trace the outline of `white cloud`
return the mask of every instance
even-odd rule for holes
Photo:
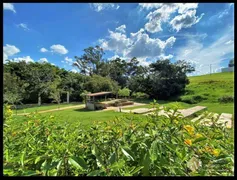
[[[45,48],[41,48],[40,51],[41,52],[47,52],[49,51]]]
[[[130,39],[126,37],[126,35],[119,32],[110,31],[109,29],[109,35],[108,39],[109,40],[101,39],[99,41],[101,44],[101,46],[104,50],[115,51],[116,54],[121,53],[126,53],[123,51],[125,51],[127,47],[131,44]]]
[[[197,9],[198,7],[198,3],[179,3],[179,8],[178,13],[182,14],[187,12],[188,10],[193,9]]]
[[[140,7],[148,10],[160,7],[160,5],[161,7],[163,3],[139,3],[139,5]]]
[[[27,25],[28,24],[21,23],[16,26],[24,29],[22,30],[29,31],[30,30]]]
[[[163,30],[161,26],[162,23],[167,22],[168,22],[169,19],[171,14],[175,12],[178,8],[179,7],[177,3],[162,3],[162,6],[158,9],[154,11],[149,13],[146,18],[150,20],[145,24],[145,29],[150,32],[153,33],[158,32]]]
[[[5,59],[6,61],[9,57],[14,55],[20,52],[20,49],[13,45],[6,44],[6,46],[3,46],[3,59],[5,64]]]
[[[41,59],[37,62],[44,63],[48,63],[48,60],[45,58],[39,58]]]
[[[231,39],[233,39],[234,33],[233,34],[233,29],[229,29],[224,32],[223,33],[218,39],[208,46],[204,47],[204,46],[201,42],[201,41],[195,38],[190,38],[185,46],[181,47],[177,50],[176,60],[186,60],[195,64],[196,73],[195,71],[193,74],[198,75],[210,73],[210,64],[212,64],[212,70],[220,68],[220,63],[221,65],[222,60],[230,58],[233,56],[234,52],[234,44],[232,43],[226,45],[225,43]]]
[[[12,3],[3,3],[3,9],[5,10],[9,10],[14,12],[15,14],[16,12],[14,6]]]
[[[105,50],[112,51],[118,56],[130,58],[135,57],[137,57],[137,59],[156,58],[162,54],[164,54],[165,49],[172,47],[176,40],[177,39],[173,36],[169,37],[167,40],[163,41],[158,38],[150,38],[149,35],[144,32],[144,29],[140,29],[138,32],[134,33],[130,33],[130,37],[127,37],[126,34],[121,33],[109,30],[109,36],[105,39],[100,39],[99,42],[101,43],[101,47]]]
[[[118,27],[114,30],[122,33],[125,33],[126,25],[122,25]]]
[[[177,32],[179,31],[183,28],[188,28],[197,23],[200,21],[204,14],[203,12],[200,17],[197,17],[196,14],[196,10],[190,10],[185,13],[181,15],[176,16],[172,21],[171,19],[170,25],[171,23],[173,30],[174,28]]]
[[[97,12],[99,12],[103,10],[107,10],[111,9],[112,10],[117,9],[115,10],[119,9],[120,6],[116,4],[112,3],[90,3],[90,7],[96,11]]]
[[[179,28],[186,27],[184,28],[190,27],[194,24],[198,23],[201,18],[195,19],[195,23],[190,23],[189,21],[189,25],[186,25],[190,19],[191,18],[188,19],[189,12],[195,11],[194,17],[197,18],[195,15],[196,14],[196,10],[194,10],[198,8],[198,3],[139,3],[139,5],[142,9],[146,9],[148,10],[156,8],[155,9],[155,10],[149,13],[145,18],[149,20],[148,21],[145,25],[145,29],[149,32],[154,33],[158,32],[163,31],[162,26],[163,23],[167,23],[170,19],[170,15],[178,11],[179,15],[174,18],[172,24],[176,25],[177,24],[181,24],[177,21],[182,21],[183,25],[179,25]],[[204,15],[203,13],[201,17]]]
[[[73,63],[73,59],[71,58],[65,57],[65,62],[69,64],[72,64]]]
[[[29,56],[24,56],[26,57],[20,57],[12,59],[16,62],[25,61],[26,63],[33,62],[35,61]]]
[[[57,44],[58,45],[53,45],[50,47],[51,51],[51,52],[61,54],[67,54],[68,52],[68,51],[63,45]]]
[[[234,43],[233,42],[233,40],[230,40],[225,43],[226,45]]]
[[[76,73],[78,73],[78,69],[77,71],[74,67],[72,70],[71,68],[71,72]]]
[[[162,54],[159,56],[157,57],[161,60],[164,60],[169,59],[169,60],[173,58],[173,55],[170,54],[166,56],[167,55]]]

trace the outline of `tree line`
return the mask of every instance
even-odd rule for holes
[[[27,63],[24,61],[17,62],[9,61],[4,65],[4,84],[3,88],[4,94],[4,102],[9,104],[16,105],[21,103],[25,104],[36,103],[40,106],[42,102],[49,103],[53,101],[59,103],[66,100],[69,104],[69,99],[72,101],[82,101],[82,94],[87,92],[112,91],[114,94],[123,93],[129,89],[130,96],[134,93],[139,92],[148,94],[150,98],[157,98],[166,100],[170,98],[178,95],[184,91],[186,86],[189,82],[187,77],[187,73],[191,73],[195,69],[190,64],[183,60],[176,61],[175,63],[171,63],[170,60],[158,60],[146,67],[139,65],[139,61],[134,57],[127,61],[120,58],[116,58],[109,61],[103,57],[104,53],[103,49],[97,46],[84,49],[84,53],[81,57],[76,56],[73,65],[79,69],[79,73],[75,73],[53,65],[49,63],[43,63],[33,62]]]

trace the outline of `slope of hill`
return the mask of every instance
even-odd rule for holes
[[[192,104],[206,105],[207,106],[209,111],[214,110],[213,112],[220,112],[233,113],[234,102],[224,103],[220,103],[218,99],[223,97],[226,96],[234,97],[234,73],[232,72],[228,72],[224,73],[217,73],[209,75],[204,75],[200,76],[190,77],[190,83],[186,88],[186,93],[180,97],[181,101]]]

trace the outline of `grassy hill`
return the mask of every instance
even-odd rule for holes
[[[233,97],[234,95],[234,73],[232,72],[227,72],[225,73],[217,73],[209,75],[204,75],[200,76],[190,77],[190,83],[186,88],[186,93],[182,96],[181,97],[181,101],[184,102],[192,104],[204,105],[207,106],[209,111],[220,113],[220,112],[233,113],[234,104],[233,102],[225,103],[219,103],[218,99],[225,96],[229,96]]]

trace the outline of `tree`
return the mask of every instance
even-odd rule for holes
[[[98,75],[93,75],[85,84],[85,90],[89,91],[93,93],[103,91],[110,91],[114,93],[114,94],[118,94],[117,93],[119,89],[119,87],[117,83],[117,82],[114,81],[107,77],[103,77]]]
[[[50,98],[52,98],[59,106],[60,105],[61,100],[61,96],[62,90],[60,87],[61,80],[62,79],[59,78],[55,79],[53,83],[51,83],[49,88],[50,90]],[[59,107],[58,105],[58,109]]]
[[[94,46],[96,47],[91,47],[84,49],[84,54],[80,57],[75,56],[76,61],[72,64],[75,66],[79,69],[81,73],[85,75],[88,74],[91,76],[94,74],[99,75],[100,70],[103,65],[102,61],[103,62],[105,61],[102,57],[104,54],[103,49],[98,46]]]
[[[23,98],[24,92],[25,94],[25,88],[29,85],[23,81],[22,81],[15,75],[14,74],[12,75],[9,73],[4,73],[3,80],[4,78],[4,95],[3,93],[4,102],[6,102],[14,106],[16,110],[16,114],[17,112],[17,104],[21,103],[21,102]]]
[[[189,81],[186,75],[187,73],[191,73],[194,69],[191,65],[191,64],[185,61],[177,61],[177,62],[173,64],[168,60],[164,60],[162,61],[158,61],[154,63],[150,64],[150,71],[149,73],[143,82],[144,91],[142,92],[145,92],[151,96],[149,97],[156,98],[157,98],[165,100],[173,96],[176,96],[185,91],[185,87],[189,82]]]
[[[49,92],[49,89],[51,84],[54,80],[56,76],[56,70],[51,68],[53,67],[48,64],[43,64],[35,63],[30,67],[32,68],[30,72],[29,80],[31,83],[32,91],[36,92],[38,95],[38,104],[40,107],[41,103],[41,95]]]
[[[122,88],[124,89],[119,89],[118,94],[118,95],[122,97],[127,97],[125,98],[129,97],[130,93],[130,90],[127,88]]]

